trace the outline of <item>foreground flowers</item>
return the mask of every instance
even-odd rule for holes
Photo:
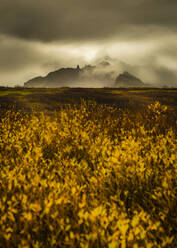
[[[120,109],[83,102],[81,106],[67,106],[59,112],[49,116],[42,113],[33,113],[29,114],[10,112],[1,120],[0,129],[0,215],[0,247],[107,247],[111,248],[140,247],[175,247],[177,243],[177,216],[176,212],[177,204],[176,198],[177,186],[177,149],[176,130],[166,122],[166,108],[158,103],[149,106],[144,112],[131,116]]]

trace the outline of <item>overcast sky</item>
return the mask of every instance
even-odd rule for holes
[[[89,64],[106,55],[125,62],[137,67],[135,74],[142,76],[144,81],[159,82],[166,84],[172,84],[177,81],[177,0],[87,0],[0,0],[0,85],[7,85],[22,84],[29,79],[35,76],[48,74],[46,73],[64,66],[72,66]]]

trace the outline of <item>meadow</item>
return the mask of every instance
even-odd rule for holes
[[[161,247],[172,248],[177,247],[177,124],[176,106],[177,92],[168,90],[153,90],[149,91],[109,89],[20,89],[11,95],[6,93],[12,89],[2,89],[7,92],[0,94],[1,114],[0,125],[0,247],[7,248],[16,247],[20,248],[67,247],[96,248],[100,247],[111,248],[156,248]]]

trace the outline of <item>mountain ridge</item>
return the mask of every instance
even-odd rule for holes
[[[126,71],[121,69],[122,73],[118,73],[116,68],[113,68],[110,61],[107,59],[100,61],[95,65],[86,65],[81,68],[78,64],[76,68],[69,67],[63,68],[50,72],[44,77],[40,76],[31,79],[24,83],[24,87],[31,88],[29,87],[47,88],[70,87],[147,87],[140,79]]]

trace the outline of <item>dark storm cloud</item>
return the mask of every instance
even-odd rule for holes
[[[132,66],[131,72],[148,82],[176,82],[177,74],[177,47],[176,43],[177,37],[177,1],[175,0],[87,0],[0,0],[0,82],[23,82],[35,76],[47,74],[50,71],[63,67],[81,65],[92,63],[99,57],[101,58],[107,54]]]
[[[15,0],[0,0],[0,32],[9,35],[25,39],[46,41],[63,40],[85,40],[89,39],[94,40],[118,36],[119,39],[127,37],[136,39],[141,35],[151,36],[150,32],[160,32],[164,29],[176,30],[177,17],[176,13],[177,5],[177,0],[109,0],[91,0],[89,1],[79,0]]]

